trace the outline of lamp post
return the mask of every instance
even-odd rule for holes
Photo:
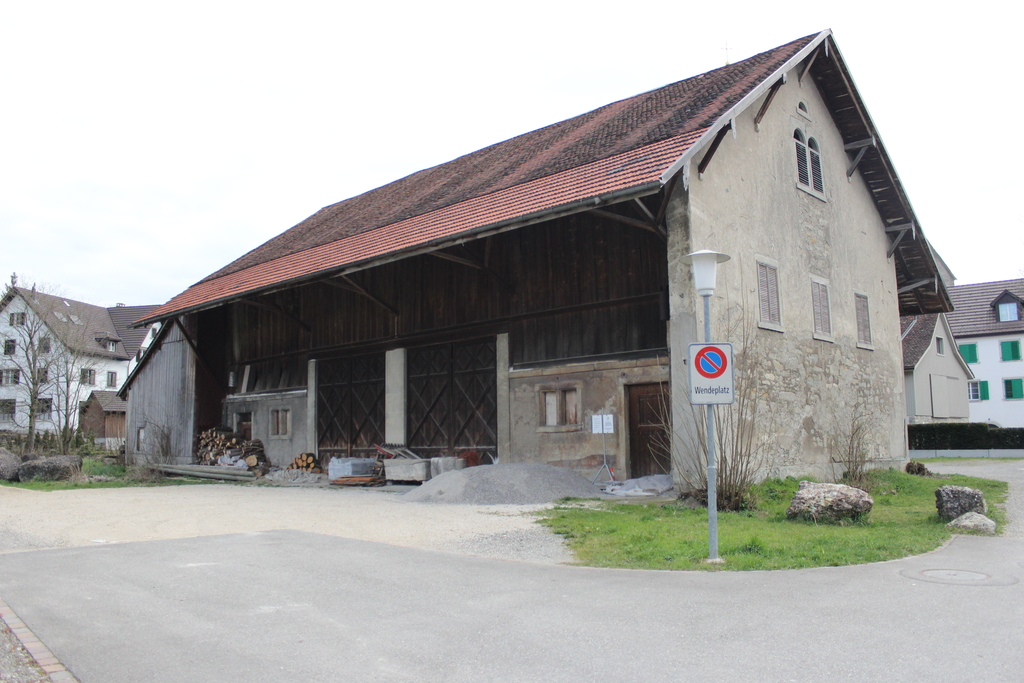
[[[717,265],[731,259],[728,255],[708,250],[701,250],[686,255],[680,260],[684,263],[691,265],[695,286],[699,295],[703,298],[704,328],[704,342],[709,345],[712,341],[711,334],[710,301],[715,289]],[[714,435],[714,420],[713,405],[707,404],[706,410],[707,497],[708,501],[709,553],[708,563],[723,563],[718,554],[717,505],[717,471],[715,463]]]

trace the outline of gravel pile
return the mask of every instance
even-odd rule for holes
[[[490,505],[515,504],[519,505],[548,503],[566,497],[589,498],[604,497],[596,486],[572,470],[537,463],[521,463],[480,466],[446,472],[426,482],[419,487],[404,494],[405,499],[417,502],[435,502],[461,504]]]

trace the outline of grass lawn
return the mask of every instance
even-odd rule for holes
[[[48,491],[96,488],[111,488],[135,486],[160,486],[193,484],[226,483],[212,480],[187,477],[168,477],[156,475],[150,470],[143,468],[129,468],[124,466],[104,463],[100,459],[87,457],[83,459],[82,475],[110,477],[110,481],[88,481],[84,476],[76,479],[61,481],[10,482],[5,480],[0,480],[0,485],[38,491]]]
[[[919,477],[894,470],[874,470],[866,486],[876,502],[870,514],[861,521],[840,525],[788,520],[784,513],[798,487],[797,479],[769,480],[755,487],[756,509],[739,512],[719,512],[719,554],[725,561],[724,565],[701,564],[708,554],[707,510],[693,509],[674,503],[649,503],[567,500],[542,513],[542,523],[565,538],[582,566],[678,570],[756,570],[836,566],[889,560],[934,550],[953,534],[937,516],[934,491],[946,484],[972,487],[983,491],[989,506],[989,515],[1001,526],[1006,522],[1002,504],[1007,497],[1007,483],[958,475]]]

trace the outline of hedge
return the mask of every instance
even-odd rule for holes
[[[908,425],[908,440],[910,450],[963,450],[986,449],[1024,449],[1024,428],[994,428],[985,423],[933,423]]]

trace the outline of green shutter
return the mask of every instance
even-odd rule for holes
[[[990,400],[989,392],[988,381],[979,381],[980,397],[981,400]]]
[[[978,363],[977,348],[977,344],[959,344],[959,350],[963,358],[966,363]]]
[[[1014,361],[1021,360],[1020,342],[1016,340],[1012,341],[1006,341],[1000,342],[1001,350],[1001,361]]]
[[[1010,379],[1004,380],[1004,394],[1006,399],[1019,399],[1024,398],[1024,379],[1018,379]]]

